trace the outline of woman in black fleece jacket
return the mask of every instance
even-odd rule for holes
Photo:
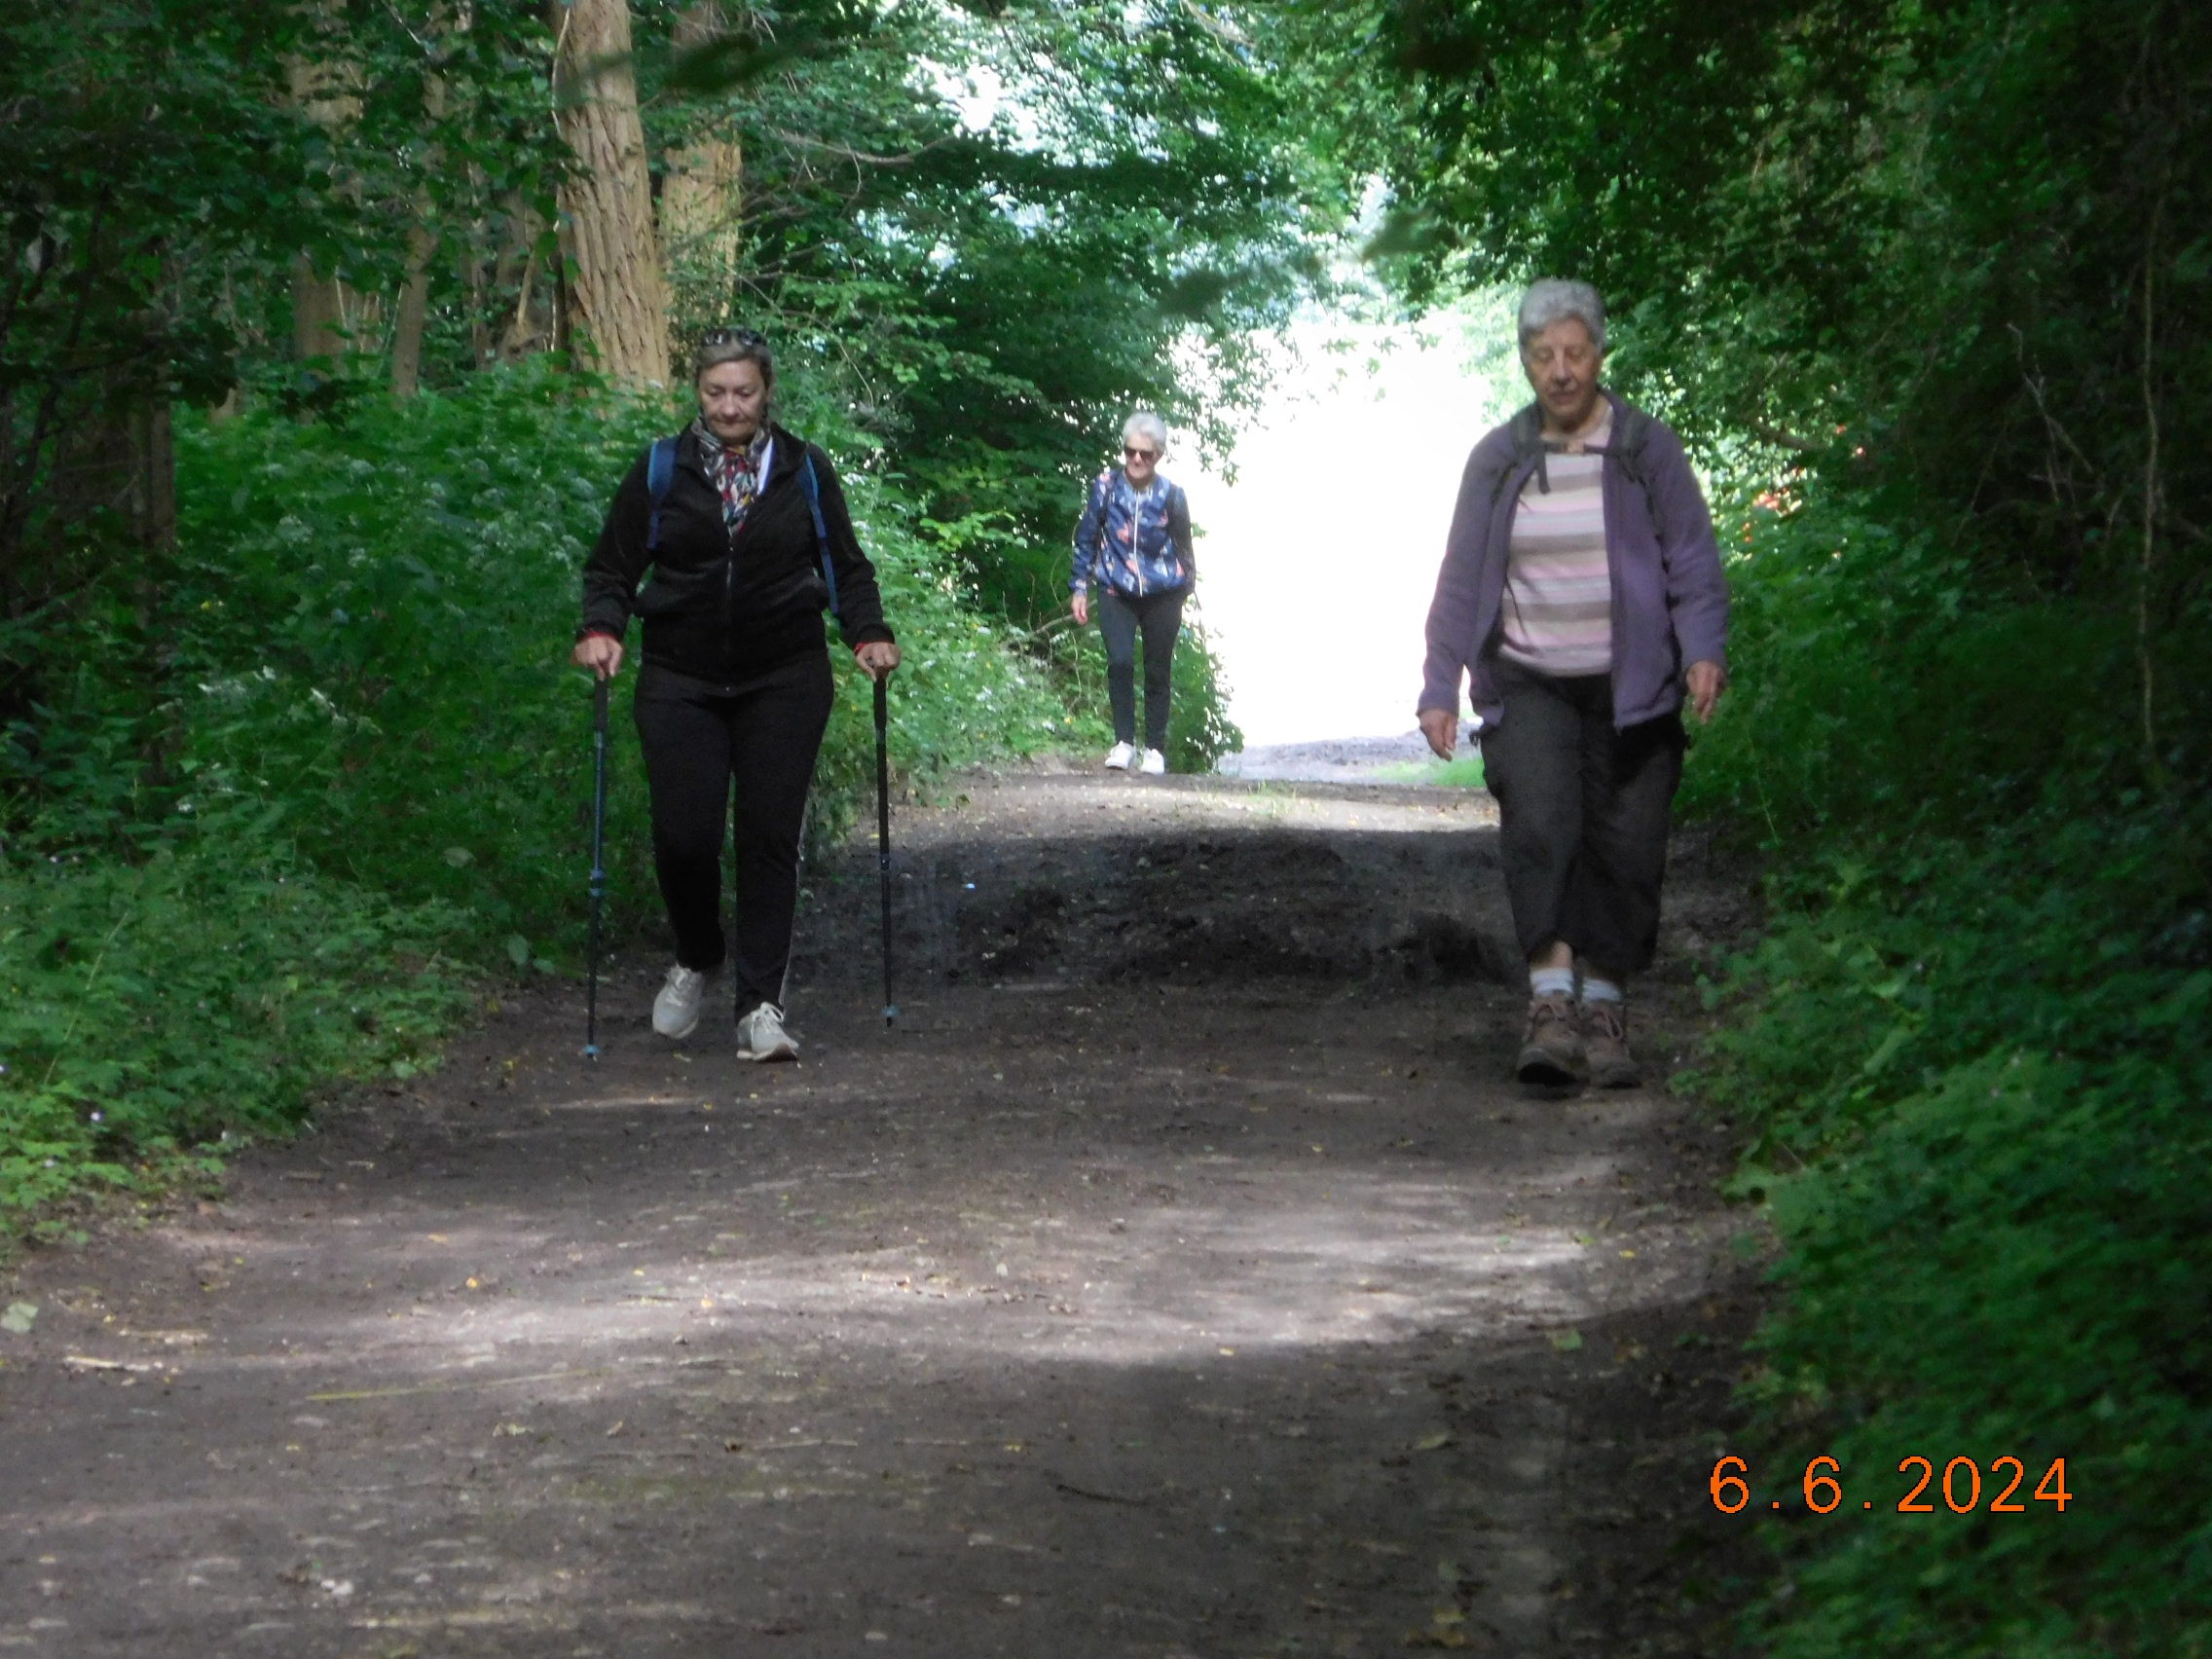
[[[652,501],[649,450],[624,477],[583,575],[583,617],[571,660],[608,678],[619,671],[630,615],[642,617],[644,659],[634,708],[648,778],[656,869],[677,944],[677,957],[653,1005],[654,1029],[679,1040],[695,1028],[707,981],[729,953],[719,918],[721,845],[735,780],[735,998],[739,1057],[757,1060],[793,1058],[797,1047],[784,1028],[783,988],[796,901],[799,843],[808,786],[834,694],[822,613],[833,599],[824,571],[825,542],[841,632],[864,671],[880,679],[898,666],[899,649],[883,617],[873,568],[859,546],[830,459],[771,421],[774,358],[764,338],[746,329],[710,333],[693,359],[699,418],[675,440],[674,466],[660,503]]]

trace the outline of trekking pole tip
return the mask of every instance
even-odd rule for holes
[[[896,1022],[900,1012],[896,1004],[887,1004],[882,1012],[887,1027]]]
[[[586,1045],[583,1051],[584,1057],[595,1061],[599,1058],[601,1051],[597,1043]]]

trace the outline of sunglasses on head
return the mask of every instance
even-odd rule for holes
[[[765,336],[751,328],[718,328],[707,332],[701,339],[701,346],[709,349],[732,346],[748,349],[763,349],[769,346]]]

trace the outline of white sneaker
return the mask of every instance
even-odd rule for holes
[[[662,1036],[679,1040],[688,1036],[696,1028],[709,974],[676,964],[669,969],[664,985],[656,995],[653,1006],[652,1022],[654,1030]]]
[[[738,1057],[745,1060],[767,1061],[795,1059],[799,1049],[784,1028],[782,1012],[771,1003],[763,1002],[738,1021]]]
[[[1138,758],[1139,752],[1132,743],[1117,742],[1109,752],[1104,761],[1105,769],[1127,771]]]
[[[1142,752],[1141,761],[1138,768],[1142,774],[1152,776],[1161,776],[1166,773],[1165,757],[1163,752],[1148,748]]]

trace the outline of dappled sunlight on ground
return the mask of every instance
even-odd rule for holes
[[[1669,1332],[1710,1326],[1728,1225],[1667,1162],[1683,1113],[1656,1092],[1537,1100],[1497,1085],[1519,1002],[1484,973],[1479,817],[1417,837],[1365,822],[1413,807],[1313,797],[1298,809],[1346,815],[1320,833],[1237,818],[1193,825],[1158,791],[1142,835],[1096,830],[1096,789],[1042,780],[915,835],[902,865],[907,1016],[886,1032],[854,940],[867,886],[829,889],[794,982],[799,1064],[747,1068],[729,1057],[726,1009],[679,1048],[649,1035],[650,959],[614,964],[602,1001],[603,1060],[575,1055],[573,988],[522,994],[431,1076],[335,1108],[316,1136],[249,1159],[224,1201],[44,1267],[40,1323],[0,1367],[0,1465],[28,1472],[0,1493],[0,1648],[33,1653],[327,1656],[846,1654],[859,1646],[953,1657],[1370,1653],[1460,1635],[1514,1655],[1625,1652],[1570,1583],[1586,1546],[1567,1516],[1619,1505],[1570,1479],[1585,1441],[1632,1434],[1617,1391],[1684,1386]],[[1397,948],[1458,862],[1464,903],[1425,955]]]

